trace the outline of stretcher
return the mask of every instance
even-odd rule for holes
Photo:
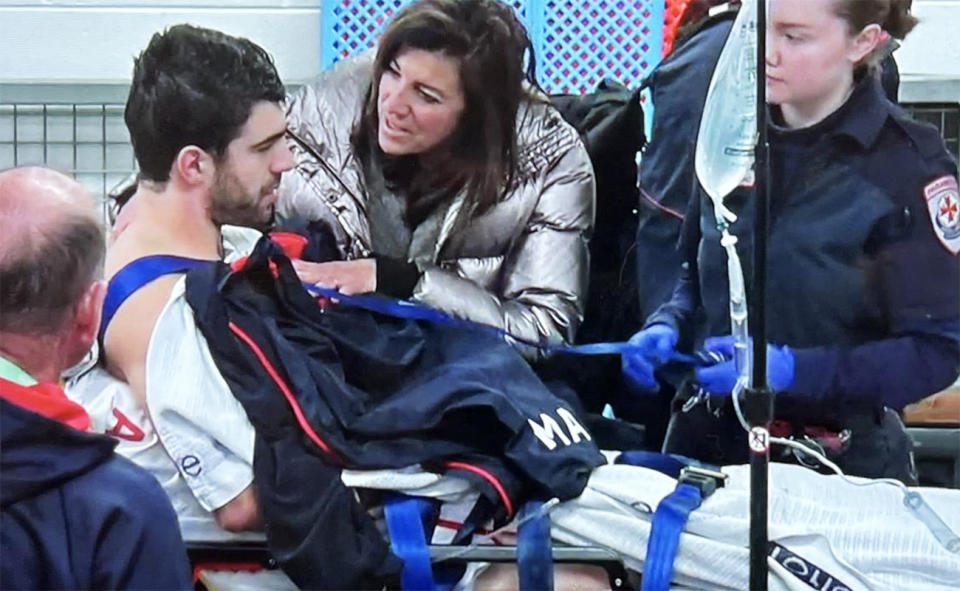
[[[953,589],[960,578],[960,519],[960,490],[912,488],[907,492],[919,495],[923,505],[942,519],[946,530],[936,533],[919,517],[898,488],[865,479],[821,475],[800,466],[773,464],[771,468],[770,528],[770,589],[796,590],[809,588],[842,590],[917,589]],[[678,488],[676,479],[650,468],[609,464],[596,469],[581,497],[549,507],[552,562],[593,564],[605,569],[611,589],[642,586],[655,566],[649,547],[656,510]],[[748,510],[749,470],[747,466],[726,466],[722,470],[728,477],[726,485],[693,509],[679,536],[668,584],[656,588],[744,589],[748,584]],[[447,562],[510,562],[520,559],[516,546],[478,546],[465,551],[458,546],[428,545],[429,560],[435,565]],[[250,547],[190,543],[193,559],[222,557],[221,551],[251,551]],[[269,565],[269,556],[259,555]]]
[[[915,444],[915,455],[921,483],[927,483],[960,489],[960,381],[950,388],[906,407],[903,416],[908,431]]]
[[[195,542],[187,545],[188,555],[194,570],[195,580],[211,591],[243,591],[247,589],[290,589],[295,587],[291,581],[280,573],[276,560],[271,556],[264,542],[239,542],[235,543]],[[604,570],[610,590],[617,591],[635,587],[636,575],[628,572],[619,557],[612,551],[596,547],[573,547],[560,545],[552,548],[553,564],[573,564],[594,566]],[[445,545],[429,545],[428,549],[432,563],[438,566],[448,565],[491,564],[515,564],[517,560],[517,546],[491,546],[475,548],[465,551],[461,548]]]
[[[849,589],[953,589],[960,578],[960,541],[953,532],[960,530],[960,491],[922,490],[927,505],[946,520],[948,543],[932,533],[916,518],[899,490],[817,474],[798,466],[776,465],[771,467],[770,540],[771,589],[797,589],[830,579],[838,585],[814,588]],[[747,587],[748,474],[743,466],[727,466],[723,470],[730,482],[719,492],[689,506],[689,520],[682,524],[675,540],[675,561],[652,560],[648,542],[654,537],[654,519],[664,500],[681,488],[676,477],[643,467],[608,464],[594,470],[581,496],[549,507],[551,565],[554,561],[606,564],[612,589],[629,583],[629,573],[642,573],[642,584],[650,587],[654,568],[669,567],[663,589],[672,584],[691,588],[742,589]],[[426,546],[427,563],[515,560],[522,564],[521,548],[469,547]],[[130,396],[112,395],[109,385],[96,383],[87,389],[98,396],[84,403],[104,432],[112,432],[119,404]],[[195,553],[206,548],[208,559],[230,550],[219,542],[184,535]],[[136,441],[131,441],[130,457],[141,456],[138,464],[153,466],[143,455],[151,434],[145,421]],[[349,487],[387,489],[405,493],[393,485],[379,487],[375,477],[353,473]],[[157,445],[152,446],[158,465],[177,474],[166,453]],[[199,573],[215,588],[216,569],[198,559]],[[188,326],[172,326],[176,335],[187,334],[193,320],[181,318]],[[157,374],[163,388],[169,388],[169,374]],[[175,339],[176,351],[183,353],[183,339]],[[184,364],[159,364],[177,368],[184,374]],[[135,417],[136,408],[126,408],[127,416]],[[175,505],[185,497],[171,496]],[[124,454],[125,440],[117,449]],[[238,546],[249,550],[250,541]],[[269,587],[261,581],[254,588]],[[444,509],[455,505],[445,501]]]

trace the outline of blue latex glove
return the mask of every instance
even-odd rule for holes
[[[701,367],[696,370],[696,376],[699,383],[708,393],[716,395],[730,395],[737,381],[738,375],[733,359],[734,353],[734,339],[732,335],[727,336],[708,338],[704,344],[704,349],[721,355],[730,360],[710,366]],[[775,391],[781,391],[789,389],[794,383],[795,363],[793,352],[786,346],[767,345],[767,379],[769,387]]]
[[[654,391],[659,388],[653,371],[674,356],[678,338],[677,331],[667,324],[659,323],[650,326],[636,333],[628,342],[635,348],[631,352],[622,354],[622,372],[627,381],[637,389],[646,392]]]

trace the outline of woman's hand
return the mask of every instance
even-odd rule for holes
[[[322,287],[335,289],[346,295],[368,293],[376,290],[376,262],[374,258],[346,261],[335,261],[323,263],[314,263],[296,260],[292,261],[295,270],[302,281]]]

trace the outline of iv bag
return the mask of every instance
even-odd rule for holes
[[[695,169],[700,184],[713,202],[717,217],[731,224],[737,217],[723,205],[723,199],[742,183],[753,178],[754,149],[757,139],[756,104],[757,46],[756,33],[757,11],[756,0],[744,0],[720,55],[710,83],[698,134],[695,155]]]

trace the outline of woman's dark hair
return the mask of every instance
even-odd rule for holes
[[[153,36],[147,48],[135,59],[133,77],[124,115],[142,177],[148,181],[165,182],[177,153],[186,145],[197,145],[219,159],[246,122],[254,105],[261,101],[279,102],[285,98],[284,89],[271,58],[265,50],[247,39],[234,37],[218,31],[186,25],[177,25]]]
[[[878,25],[893,37],[903,40],[917,23],[917,18],[909,12],[914,0],[836,0],[836,12],[839,17],[846,21],[851,34],[857,34],[869,25]]]
[[[849,33],[854,36],[871,24],[877,24],[892,37],[902,40],[914,27],[919,20],[911,14],[912,0],[835,0],[835,11],[838,16],[846,21]],[[882,51],[882,44],[855,67],[855,75],[859,77],[865,72],[877,68],[880,64],[889,54],[889,50]]]
[[[517,171],[516,119],[520,104],[528,94],[524,83],[536,86],[534,49],[525,28],[509,6],[495,0],[420,0],[403,9],[386,28],[379,41],[371,84],[367,92],[361,117],[352,137],[354,146],[361,155],[369,155],[373,149],[384,163],[384,174],[389,185],[403,191],[409,203],[414,204],[422,197],[440,194],[445,198],[464,188],[467,200],[461,214],[480,213],[498,202],[513,182]],[[437,52],[457,60],[465,102],[460,121],[451,136],[438,148],[428,173],[421,168],[417,155],[394,157],[382,153],[377,142],[378,118],[378,89],[381,76],[400,53],[408,48]]]
[[[852,34],[857,34],[869,25],[876,24],[896,39],[902,40],[914,27],[919,20],[911,14],[912,0],[836,0],[835,9],[837,14],[847,22],[849,30]]]

